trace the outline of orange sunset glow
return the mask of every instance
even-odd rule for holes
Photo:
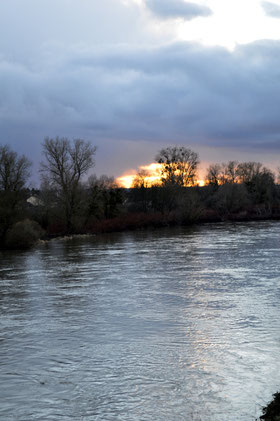
[[[161,167],[161,164],[157,163],[151,163],[151,164],[139,166],[138,169],[139,172],[145,172],[145,181],[148,186],[150,186],[154,183],[160,181],[160,173],[159,171]],[[128,173],[126,173],[116,179],[117,184],[121,187],[127,188],[131,188],[135,179],[137,175],[137,174],[136,170],[132,170]]]
[[[145,182],[148,187],[150,187],[155,183],[160,182],[160,169],[162,164],[156,163],[151,163],[151,164],[139,166],[138,169],[139,172],[145,172]],[[122,175],[116,179],[117,184],[121,187],[126,188],[131,188],[135,179],[137,175],[137,174],[136,170],[132,170]],[[204,180],[202,179],[198,179],[196,183],[200,186],[204,186],[205,184]]]

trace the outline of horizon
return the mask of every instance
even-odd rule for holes
[[[95,154],[93,165],[92,166],[84,177],[84,181],[88,179],[93,175],[99,177],[108,176],[113,178],[117,186],[128,189],[133,187],[133,183],[138,174],[145,173],[145,179],[147,183],[147,188],[160,183],[161,178],[160,174],[161,164],[155,161],[149,163],[144,165],[140,165],[136,168],[132,168],[125,171],[117,177],[115,177],[105,172],[98,174],[95,172],[96,158]],[[279,178],[280,172],[280,166],[276,167],[265,165],[265,163],[260,161],[254,161],[253,159],[243,160],[229,159],[221,161],[200,161],[198,154],[198,164],[196,170],[195,185],[202,187],[207,185],[206,179],[208,170],[211,165],[217,164],[222,166],[226,165],[230,162],[235,162],[236,166],[242,163],[254,163],[261,164],[262,167],[271,171],[275,177],[276,185]],[[40,171],[38,166],[36,171],[32,170],[34,166],[34,162],[30,160],[28,156],[24,155],[31,163],[31,171],[28,184],[28,188],[40,189],[41,181]],[[39,163],[45,162],[43,158]],[[19,153],[17,157],[20,157]],[[35,178],[37,174],[38,178]]]

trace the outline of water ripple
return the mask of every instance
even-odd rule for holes
[[[279,315],[280,281],[279,272],[280,222],[261,222],[243,224],[216,224],[184,229],[179,228],[107,235],[68,241],[54,241],[24,253],[2,252],[0,263],[0,419],[4,421],[71,421],[107,421],[111,420],[180,421],[253,421],[259,415],[261,407],[280,386],[280,319]]]

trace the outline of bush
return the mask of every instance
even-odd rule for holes
[[[198,220],[199,220],[202,215],[203,211],[203,206],[197,193],[197,192],[192,189],[189,189],[182,191],[181,195],[177,199],[177,204],[178,208],[176,212],[177,216],[177,220],[182,224],[188,224],[193,223]]]
[[[7,231],[5,244],[7,248],[16,249],[27,249],[33,246],[43,234],[43,230],[37,222],[27,219],[24,220],[16,223]]]
[[[247,209],[251,204],[247,190],[244,184],[227,183],[219,187],[219,188],[213,197],[213,201],[214,207],[221,215],[227,215],[231,213],[238,213]]]

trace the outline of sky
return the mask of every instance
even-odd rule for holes
[[[38,179],[37,171],[41,157],[41,145],[45,137],[63,136],[88,140],[97,146],[95,173],[117,176],[134,172],[140,167],[154,162],[155,155],[161,148],[171,145],[184,145],[199,153],[203,168],[210,163],[235,159],[241,161],[256,160],[276,168],[280,163],[280,0],[267,1],[257,0],[208,0],[202,1],[162,0],[0,0],[0,144],[8,144],[19,153],[27,155],[34,163],[34,180]]]

